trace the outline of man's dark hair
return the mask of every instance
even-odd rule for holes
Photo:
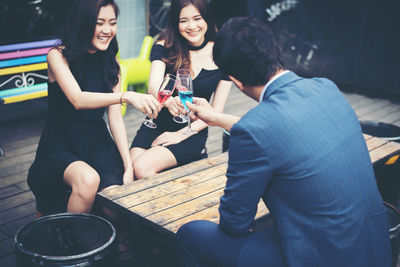
[[[283,67],[282,57],[282,51],[276,40],[272,31],[265,23],[258,19],[249,17],[235,17],[226,22],[217,33],[213,50],[213,56],[216,64],[225,74],[233,76],[246,86],[258,86],[266,84],[268,81],[277,70]]]

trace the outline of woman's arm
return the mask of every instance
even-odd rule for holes
[[[129,152],[128,142],[125,125],[122,117],[121,110],[121,104],[115,104],[108,107],[108,120],[110,127],[111,132],[120,154],[123,161],[125,171],[123,177],[123,183],[125,184],[133,181],[133,169]],[[114,87],[113,92],[117,93],[120,92],[120,82]]]
[[[228,81],[221,80],[218,85],[216,90],[211,104],[215,111],[222,112],[225,106],[227,98],[229,94],[230,89],[232,85],[232,82]],[[155,139],[151,146],[159,145],[166,146],[174,144],[181,142],[192,135],[186,135],[182,133],[188,129],[185,127],[175,132],[168,132],[164,133]],[[207,124],[201,120],[197,120],[191,124],[191,127],[194,131],[199,132],[208,126]]]
[[[91,109],[103,107],[114,104],[118,104],[121,102],[129,102],[144,113],[156,117],[160,108],[157,100],[151,96],[134,92],[129,92],[123,93],[119,92],[109,93],[99,93],[82,91],[79,85],[73,75],[65,58],[59,49],[53,49],[49,51],[47,58],[49,78],[50,81],[56,81],[69,101],[77,110],[82,109]]]
[[[151,65],[148,88],[148,93],[152,95],[157,98],[158,96],[158,90],[162,82],[165,75],[166,65],[163,61],[159,60],[153,60],[151,64]]]

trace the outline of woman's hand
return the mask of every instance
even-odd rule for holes
[[[129,91],[124,94],[123,98],[124,102],[128,102],[134,106],[137,109],[141,111],[149,117],[157,118],[158,114],[158,113],[161,109],[161,104],[157,101],[155,97],[149,94],[145,94]]]
[[[125,171],[123,177],[123,184],[126,184],[134,181],[133,170],[133,168],[131,164],[129,164],[125,169]]]
[[[159,146],[157,145],[163,146],[167,146],[179,143],[189,137],[191,136],[189,135],[184,135],[181,130],[176,132],[165,132],[159,136],[153,141],[152,146]]]
[[[177,116],[181,113],[185,114],[185,110],[184,107],[181,102],[178,96],[174,97],[171,97],[165,102],[163,104],[164,107],[168,108],[168,110],[173,116]]]

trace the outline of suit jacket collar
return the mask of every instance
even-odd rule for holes
[[[264,95],[263,100],[267,99],[267,98],[277,90],[282,87],[294,81],[301,79],[301,77],[300,77],[293,72],[291,71],[289,71],[272,82],[266,89],[266,91]]]

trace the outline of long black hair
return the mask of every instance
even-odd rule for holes
[[[163,59],[166,64],[168,69],[173,72],[180,68],[185,68],[190,69],[190,65],[188,45],[186,40],[179,32],[179,18],[181,10],[188,5],[192,5],[199,10],[200,14],[207,24],[207,31],[204,37],[209,41],[213,41],[216,34],[216,27],[208,5],[207,0],[172,0],[168,15],[168,21],[167,26],[160,38],[166,41],[164,45],[169,52],[169,56]]]
[[[81,62],[87,54],[89,50],[93,48],[92,43],[92,39],[94,35],[99,11],[101,7],[109,5],[113,7],[116,17],[119,13],[119,9],[114,0],[75,0],[74,4],[70,11],[68,16],[65,21],[64,33],[61,39],[62,52],[67,61],[72,68],[77,69],[77,76],[81,75],[83,69]],[[110,91],[118,82],[118,77],[120,70],[119,64],[116,61],[116,55],[118,51],[118,43],[115,36],[111,41],[106,51],[97,51],[102,57],[102,61],[104,65],[104,78],[107,86]],[[85,78],[83,77],[75,77],[78,81]]]

